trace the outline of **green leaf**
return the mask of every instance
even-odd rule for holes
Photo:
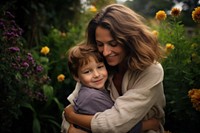
[[[63,111],[64,107],[64,105],[60,103],[58,99],[55,97],[54,96],[54,100],[58,107],[60,111]]]
[[[48,85],[44,85],[43,88],[44,95],[47,97],[47,105],[45,106],[48,106],[52,101],[54,97],[54,92],[53,87]]]
[[[46,57],[40,57],[40,61],[43,63],[48,63],[49,61],[50,60]]]
[[[40,123],[36,116],[33,118],[33,128],[32,126],[33,133],[40,133],[41,131]]]
[[[34,113],[37,112],[35,110],[30,103],[27,103],[25,102],[21,104],[21,106],[26,108],[29,109]]]

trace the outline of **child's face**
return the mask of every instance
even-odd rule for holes
[[[78,80],[84,85],[88,87],[99,89],[102,89],[103,88],[106,81],[108,77],[108,74],[105,66],[103,62],[99,62],[97,63],[93,57],[90,57],[90,62],[88,64],[83,66],[84,67],[79,67],[78,72]]]

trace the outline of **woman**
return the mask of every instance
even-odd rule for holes
[[[153,132],[163,133],[164,115],[165,99],[162,82],[164,75],[162,65],[158,62],[162,56],[162,52],[157,39],[155,35],[153,35],[147,26],[142,21],[142,17],[130,9],[120,4],[112,4],[102,9],[89,23],[87,31],[87,44],[93,44],[104,57],[108,66],[108,70],[110,74],[109,80],[110,84],[107,89],[110,91],[111,98],[116,100],[113,107],[103,112],[96,113],[94,116],[76,114],[71,106],[65,107],[65,117],[68,122],[90,129],[95,133],[126,133],[141,120],[146,120],[150,118],[157,118],[160,122],[159,130],[155,131],[149,129],[148,133]],[[71,94],[75,96],[75,93]]]

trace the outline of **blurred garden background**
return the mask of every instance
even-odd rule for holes
[[[83,41],[87,24],[96,12],[106,5],[113,3],[121,3],[126,5],[145,17],[145,23],[151,27],[153,34],[158,37],[161,44],[165,50],[166,56],[161,62],[165,71],[164,86],[167,102],[165,110],[166,116],[165,130],[174,133],[200,133],[200,0],[194,0],[122,0],[51,0],[0,0],[0,132],[3,133],[59,133],[62,120],[61,114],[65,106],[69,104],[66,98],[74,89],[75,83],[68,71],[67,66],[66,52],[71,46]]]

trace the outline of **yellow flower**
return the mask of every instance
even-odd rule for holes
[[[45,55],[47,55],[49,53],[50,49],[46,46],[42,47],[42,48],[40,52]]]
[[[157,32],[159,31],[153,30],[152,33],[156,36],[158,36],[159,33]]]
[[[166,54],[169,54],[171,51],[172,50],[175,48],[173,44],[169,43],[168,42],[165,46],[165,50]]]
[[[57,77],[57,80],[60,82],[64,81],[65,77],[65,75],[61,74],[60,73]]]
[[[181,11],[180,10],[179,8],[172,8],[171,10],[171,14],[174,18],[175,17],[179,16]]]
[[[155,18],[159,20],[165,20],[167,16],[165,12],[166,11],[161,10],[157,12]]]
[[[192,13],[192,18],[195,22],[200,23],[200,7],[199,7],[195,8],[195,9]]]
[[[173,44],[169,43],[166,44],[166,49],[171,50],[173,50],[175,48]]]
[[[97,10],[95,6],[91,5],[89,9],[90,12],[97,12]]]

